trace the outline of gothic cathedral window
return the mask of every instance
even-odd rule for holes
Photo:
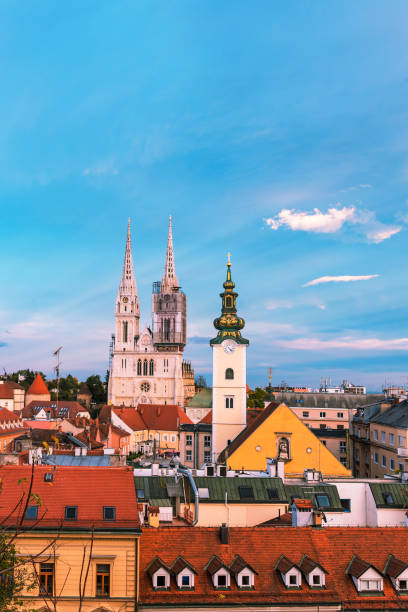
[[[142,364],[141,359],[138,359],[137,364],[137,375],[141,375],[142,373]]]
[[[152,358],[149,363],[149,375],[152,376],[154,375],[154,362]]]
[[[128,322],[126,321],[124,322],[123,323],[123,342],[127,342],[128,340]]]
[[[148,363],[146,358],[143,362],[143,374],[145,377],[148,373]]]

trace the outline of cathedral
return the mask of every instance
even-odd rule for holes
[[[184,406],[191,396],[191,379],[194,375],[191,365],[183,361],[183,352],[186,342],[187,307],[186,296],[181,290],[175,270],[171,217],[170,217],[165,265],[162,280],[153,283],[152,298],[152,324],[139,331],[140,307],[133,267],[130,227],[129,220],[123,270],[115,305],[115,333],[112,337],[108,392],[108,403],[113,405],[136,406],[140,404],[173,404]]]

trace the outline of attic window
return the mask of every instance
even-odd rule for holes
[[[103,507],[103,520],[108,521],[115,521],[116,517],[116,508],[114,507]]]
[[[65,506],[65,518],[66,520],[75,521],[77,520],[77,506]]]
[[[47,482],[53,482],[53,473],[49,472],[50,473],[45,473],[44,477],[44,481]]]
[[[137,498],[140,499],[145,497],[145,493],[144,489],[137,489],[136,492]]]
[[[279,497],[278,490],[275,488],[268,488],[267,491],[269,499],[279,499]]]
[[[240,497],[240,499],[253,499],[254,497],[253,488],[250,486],[247,487],[241,486],[238,489]]]
[[[218,587],[222,587],[227,586],[227,576],[224,574],[219,574],[217,578],[217,585]]]
[[[28,505],[25,514],[25,519],[33,520],[37,519],[38,513],[38,506],[34,505]]]
[[[384,502],[384,503],[388,505],[393,505],[394,503],[393,497],[391,493],[384,493],[382,494]]]
[[[326,508],[330,507],[330,503],[329,498],[327,494],[317,494],[315,495],[316,505],[319,507],[326,507]]]

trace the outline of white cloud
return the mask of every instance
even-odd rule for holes
[[[354,275],[332,276],[325,276],[317,278],[304,284],[303,287],[312,286],[324,283],[337,282],[352,282],[366,280],[379,277],[378,273],[371,275],[362,275],[358,276]]]
[[[329,208],[327,213],[321,212],[318,208],[314,208],[313,212],[308,212],[296,211],[293,209],[283,209],[274,217],[268,218],[264,221],[271,229],[276,230],[282,226],[286,226],[295,231],[303,231],[319,233],[334,233],[341,229],[345,222],[352,219],[355,213],[355,206],[350,207],[336,208]]]
[[[382,227],[377,227],[371,231],[367,232],[367,239],[371,242],[376,244],[380,243],[385,240],[400,232],[403,227],[397,226],[389,226],[389,227],[378,224]]]
[[[355,191],[359,189],[367,189],[372,188],[372,185],[370,184],[360,184],[352,186],[351,186],[347,188],[339,190],[343,193],[351,191]]]
[[[83,176],[93,176],[114,175],[118,175],[119,173],[118,169],[115,167],[115,163],[111,160],[107,160],[102,162],[97,163],[83,170]]]
[[[365,350],[384,351],[396,350],[399,351],[408,351],[408,338],[384,339],[374,338],[359,338],[348,336],[326,340],[316,338],[306,337],[289,340],[282,340],[277,343],[282,347],[294,350],[304,350],[313,351],[333,349],[349,349],[365,351]]]

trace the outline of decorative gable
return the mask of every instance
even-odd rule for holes
[[[328,572],[319,564],[306,555],[303,555],[299,566],[310,588],[325,588],[325,575]]]
[[[146,571],[149,575],[152,581],[152,585],[154,589],[159,590],[166,590],[170,588],[170,582],[171,570],[160,558],[156,556],[147,567]]]
[[[189,563],[182,557],[178,556],[174,562],[171,567],[172,572],[175,578],[178,589],[194,589],[194,580],[197,573],[193,566]]]
[[[206,565],[204,569],[208,571],[211,576],[214,588],[222,590],[229,589],[230,587],[230,570],[218,557],[214,555]]]
[[[238,555],[236,555],[229,567],[232,574],[234,575],[238,588],[243,589],[250,589],[254,588],[254,578],[257,573],[253,568]]]
[[[389,555],[386,564],[384,571],[384,574],[389,576],[394,588],[397,592],[408,593],[408,564],[398,559],[392,555]]]
[[[278,560],[275,568],[280,574],[284,584],[288,588],[301,588],[301,572],[298,566],[290,560],[285,556],[281,555]]]
[[[372,565],[355,555],[354,554],[345,573],[350,575],[358,592],[361,593],[383,592],[383,576],[379,570]]]

